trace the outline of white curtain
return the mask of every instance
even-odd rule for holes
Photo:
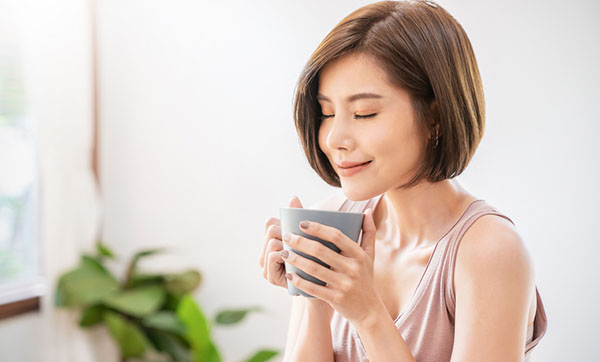
[[[58,276],[78,263],[79,256],[82,251],[92,251],[99,229],[101,214],[101,206],[98,189],[91,167],[91,152],[93,137],[91,18],[89,1],[69,0],[54,2],[38,0],[14,1],[19,9],[23,49],[24,71],[31,118],[36,126],[39,145],[40,193],[41,210],[39,215],[41,246],[41,267],[46,284],[45,295],[42,299],[42,346],[31,345],[34,349],[42,347],[44,361],[68,362],[109,361],[117,356],[113,346],[103,331],[89,332],[81,330],[77,323],[78,314],[63,310],[58,310],[53,306],[54,290]],[[97,351],[98,346],[104,346],[103,351]]]

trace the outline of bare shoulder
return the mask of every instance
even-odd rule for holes
[[[346,198],[344,194],[341,189],[331,194],[327,197],[323,199],[316,202],[309,207],[311,209],[321,210],[336,211],[341,207]]]
[[[496,361],[522,361],[527,333],[527,326],[533,319],[535,311],[535,301],[533,292],[535,287],[531,260],[521,236],[510,221],[500,215],[481,215],[467,230],[460,242],[456,257],[456,264],[454,279],[456,303],[455,308],[455,336],[451,361],[474,360],[472,356],[493,356]]]
[[[497,278],[502,275],[508,278],[512,277],[518,279],[525,285],[533,279],[533,270],[531,258],[523,239],[512,223],[505,218],[497,215],[489,214],[478,218],[463,235],[457,254],[455,279],[458,284],[460,279],[477,280]]]

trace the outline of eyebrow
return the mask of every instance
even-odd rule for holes
[[[350,96],[347,98],[347,102],[353,102],[359,99],[363,99],[367,98],[372,99],[377,99],[384,98],[383,96],[378,94],[372,93],[359,93]],[[331,100],[323,95],[318,93],[317,98],[318,100],[322,100],[331,102]]]

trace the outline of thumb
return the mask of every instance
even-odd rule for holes
[[[372,262],[374,260],[375,250],[374,245],[375,243],[376,229],[373,217],[373,210],[369,207],[364,213],[362,228],[362,234],[361,247],[370,257]]]
[[[288,203],[288,206],[294,208],[303,208],[303,206],[298,197],[296,196],[295,196],[291,198]]]

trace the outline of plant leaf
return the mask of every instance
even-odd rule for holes
[[[143,250],[138,252],[132,257],[128,267],[127,268],[126,276],[123,284],[125,289],[131,289],[133,285],[133,277],[136,273],[137,265],[139,261],[142,257],[149,256],[158,253],[162,252],[165,250],[160,248],[152,249]]]
[[[150,338],[153,344],[158,351],[161,351],[169,355],[173,361],[182,362],[191,362],[191,351],[183,339],[166,332],[151,329],[147,331]]]
[[[80,327],[88,327],[93,326],[103,321],[103,313],[105,309],[102,305],[94,305],[83,309],[79,323]]]
[[[192,348],[194,357],[194,361],[220,361],[220,357],[218,351],[211,341],[211,327],[200,307],[189,294],[182,297],[177,309],[176,313],[179,318],[186,328],[185,336]]]
[[[223,325],[229,325],[237,323],[241,321],[249,312],[256,311],[260,311],[262,307],[255,306],[257,307],[253,307],[245,309],[225,309],[220,311],[215,318],[215,323]]]
[[[111,277],[116,280],[104,265],[96,258],[92,256],[83,254],[81,257],[80,262],[80,266],[82,266],[90,270],[94,270],[98,272],[98,273],[102,273],[106,275]]]
[[[132,257],[132,261],[134,264],[138,262],[141,258],[152,255],[160,253],[165,251],[165,249],[163,248],[154,248],[156,249],[152,249],[142,250],[138,252]]]
[[[172,293],[167,292],[166,300],[164,304],[163,309],[172,311],[176,311],[182,296],[176,295]]]
[[[158,286],[149,286],[129,290],[115,294],[109,296],[103,300],[106,305],[116,309],[126,314],[141,317],[152,313],[158,310],[162,304],[165,298],[165,290]]]
[[[250,358],[245,361],[246,362],[261,362],[266,361],[278,355],[280,352],[276,350],[264,349],[257,352]]]
[[[57,284],[55,295],[55,305],[67,307],[84,307],[98,302],[107,296],[115,292],[119,289],[118,283],[114,277],[105,269],[103,265],[93,258],[84,254],[81,259],[78,267],[62,275]]]
[[[201,274],[196,270],[191,269],[185,271],[181,273],[173,274],[169,274],[165,276],[165,285],[168,291],[174,294],[181,295],[191,292],[197,288],[200,285],[202,278]]]
[[[107,257],[111,259],[115,259],[115,254],[104,244],[100,241],[99,240],[96,244],[96,251],[98,255],[99,256],[103,257]]]
[[[150,315],[144,318],[141,322],[147,327],[169,332],[179,335],[183,335],[185,332],[185,326],[177,317],[175,313],[167,311],[160,311],[160,312]]]
[[[221,362],[221,358],[219,354],[218,350],[212,341],[209,341],[209,343],[208,347],[209,347],[207,355],[202,355],[194,354],[194,362]]]
[[[104,319],[111,334],[118,344],[123,358],[136,357],[142,356],[145,352],[150,343],[141,330],[133,323],[122,317],[118,314],[107,310],[104,315]]]
[[[135,273],[132,277],[131,283],[131,287],[134,288],[141,286],[155,285],[164,283],[165,278],[165,274],[151,274]]]

